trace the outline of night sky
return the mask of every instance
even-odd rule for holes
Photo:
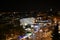
[[[60,5],[59,1],[58,1],[53,0],[55,1],[52,0],[48,1],[44,0],[46,1],[41,0],[43,1],[39,0],[41,1],[36,0],[38,1],[32,0],[33,1],[29,0],[28,1],[24,0],[20,1],[15,0],[17,1],[11,1],[7,0],[9,1],[2,1],[4,0],[0,1],[0,6],[1,4],[0,9],[0,10],[9,11],[46,11],[50,9],[51,8],[54,10],[60,10],[60,6],[59,3]]]

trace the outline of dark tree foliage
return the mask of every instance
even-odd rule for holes
[[[22,26],[20,26],[19,18],[18,20],[17,17],[20,18],[18,16],[20,15],[12,15],[12,13],[8,14],[4,13],[5,14],[1,14],[0,19],[0,38],[1,40],[4,39],[6,34],[9,33],[10,34],[11,33],[10,30],[14,30],[14,29],[18,32],[19,30],[20,34],[21,35],[22,35],[26,32],[25,31]]]

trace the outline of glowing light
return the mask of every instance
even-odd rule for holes
[[[27,35],[28,37],[32,35],[33,34],[29,33]]]
[[[27,36],[22,37],[25,38],[27,38]]]
[[[27,30],[32,30],[29,28],[27,28]]]
[[[57,23],[57,18],[54,18],[54,20],[55,22],[53,23]]]
[[[43,32],[42,28],[40,31],[41,32]]]
[[[34,27],[32,24],[31,27]]]
[[[27,25],[27,23],[24,24]]]
[[[60,31],[58,32],[59,34],[60,32]]]
[[[34,26],[37,27],[39,26]]]
[[[28,28],[26,29],[24,29],[30,31],[32,29]]]

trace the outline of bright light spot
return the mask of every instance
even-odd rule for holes
[[[32,24],[31,27],[34,27]]]
[[[58,27],[58,30],[60,30],[60,24]]]
[[[29,28],[27,28],[27,30],[32,30]]]
[[[58,32],[59,34],[60,32],[60,31]]]
[[[26,28],[25,30],[27,30]]]
[[[27,36],[22,37],[25,38],[27,38]]]
[[[32,29],[28,28],[24,30],[30,31]]]
[[[27,23],[24,24],[27,25]]]
[[[57,18],[54,18],[54,20],[55,22],[53,23],[57,23]]]
[[[46,26],[46,24],[43,25]]]
[[[27,36],[29,36],[27,37],[31,36],[31,34],[30,32]]]
[[[43,32],[42,28],[40,31],[41,32]]]
[[[39,26],[34,26],[37,27]]]

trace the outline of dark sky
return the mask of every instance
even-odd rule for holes
[[[59,1],[54,1],[56,0],[52,1],[53,0],[48,1],[44,0],[46,1],[41,0],[43,1],[39,0],[41,1],[36,0],[38,1],[33,0],[31,1],[32,0],[28,1],[30,0],[26,1],[27,0],[23,1],[25,0],[19,1],[15,0],[17,1],[11,1],[7,0],[9,1],[2,1],[4,0],[0,1],[1,2],[0,6],[1,4],[0,9],[0,10],[4,10],[7,11],[5,10],[14,11],[29,11],[36,10],[34,11],[39,10],[41,11],[46,10],[50,10],[48,9],[53,8],[55,10],[60,10],[60,8]]]

